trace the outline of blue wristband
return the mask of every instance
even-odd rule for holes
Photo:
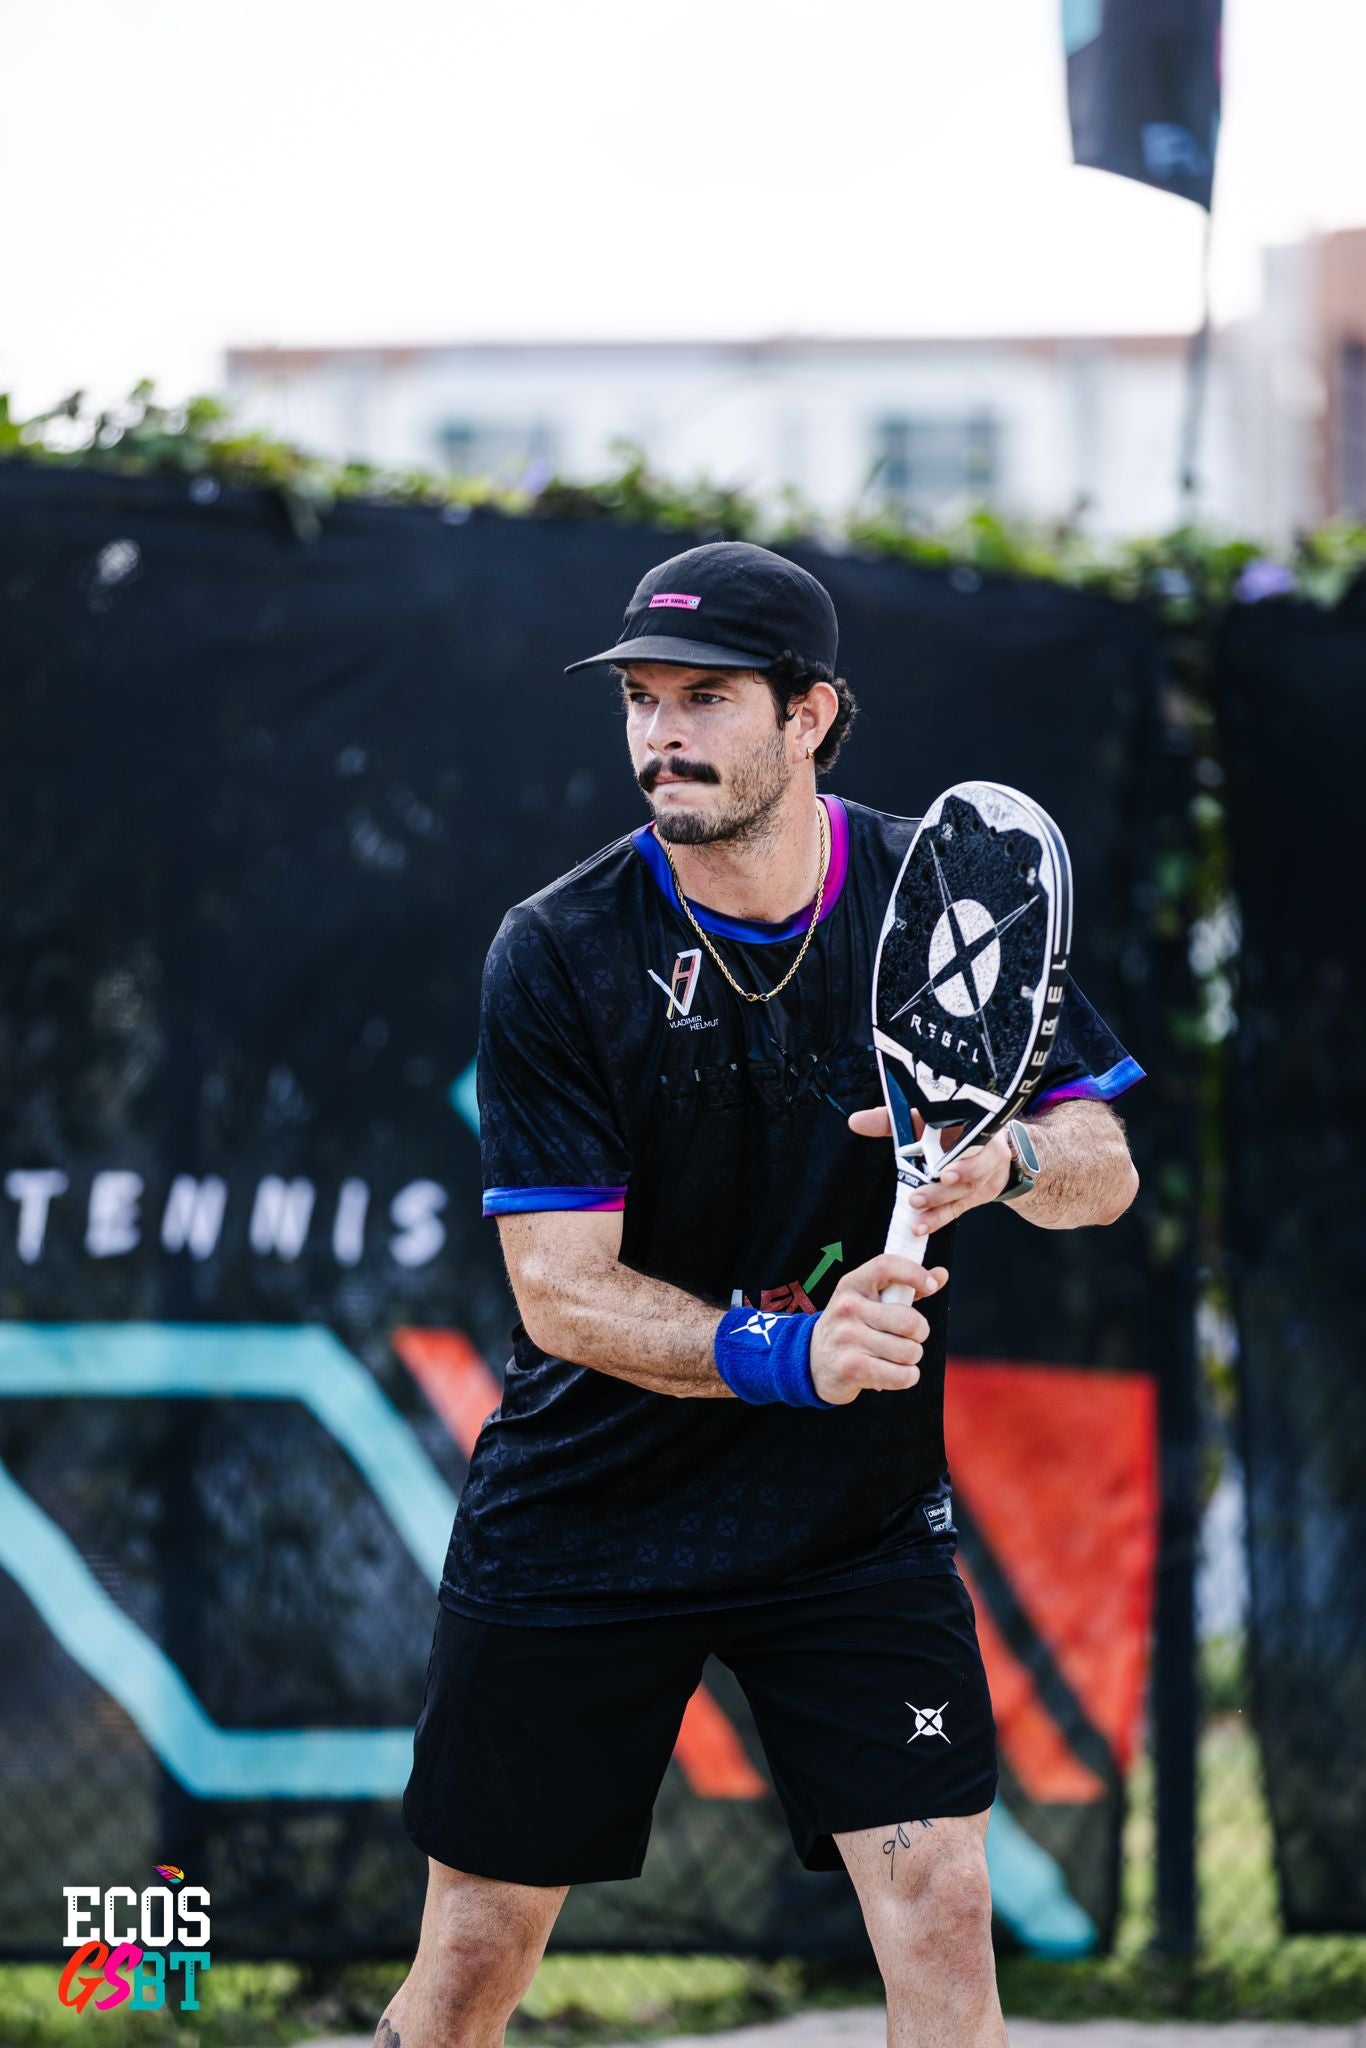
[[[826,1409],[840,1405],[823,1401],[815,1390],[810,1368],[809,1354],[817,1316],[805,1313],[781,1314],[741,1307],[728,1311],[719,1324],[714,1341],[715,1360],[720,1377],[740,1399],[752,1403],[780,1403]]]

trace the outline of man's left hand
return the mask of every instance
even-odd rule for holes
[[[998,1132],[981,1145],[971,1147],[945,1169],[939,1180],[914,1191],[909,1200],[927,1236],[934,1234],[971,1209],[994,1202],[1007,1185],[1013,1156],[1004,1133]],[[891,1118],[885,1106],[856,1111],[848,1117],[850,1128],[859,1135],[885,1139],[891,1136]],[[963,1126],[946,1128],[941,1134],[946,1152],[959,1140]],[[917,1137],[923,1133],[921,1119],[915,1114]]]

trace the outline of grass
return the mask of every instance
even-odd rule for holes
[[[78,2013],[57,2003],[55,1965],[0,1965],[0,2043],[5,2048],[71,2048],[93,2040],[97,2048],[281,2048],[315,2036],[368,2033],[402,1975],[402,1966],[367,1964],[314,1972],[293,1964],[218,1964],[203,1984],[199,2013]],[[564,1955],[547,1957],[509,2032],[512,2041],[547,2045],[655,2038],[681,2030],[713,2030],[825,2004],[849,2003],[853,1994],[839,1979],[821,1988],[799,1964],[714,1957]]]
[[[1366,1937],[1284,1937],[1280,1934],[1270,1824],[1261,1784],[1257,1747],[1250,1723],[1232,1701],[1238,1689],[1206,1685],[1207,1701],[1222,1708],[1207,1719],[1200,1750],[1198,1871],[1201,1948],[1197,1963],[1186,1965],[1152,1955],[1154,1841],[1151,1766],[1146,1757],[1134,1773],[1124,1847],[1124,1905],[1112,1956],[1070,1964],[1053,1964],[1020,1955],[1001,1959],[1000,1978],[1006,2011],[1022,2016],[1061,2019],[1119,2016],[1153,2020],[1170,2016],[1223,2022],[1239,2018],[1347,2023],[1366,2016]]]
[[[299,1969],[288,1964],[243,1964],[215,1966],[201,1984],[201,2011],[183,2014],[129,2013],[125,2007],[104,2014],[63,2008],[57,2000],[57,1966],[24,1964],[0,1966],[0,2040],[6,2048],[74,2048],[79,2041],[97,2042],[99,2048],[160,2048],[173,2042],[177,2048],[283,2048],[306,2032]]]
[[[1251,1727],[1231,1703],[1215,1694],[1218,1705],[1202,1741],[1200,1791],[1202,1952],[1198,1964],[1186,1968],[1151,1956],[1153,1842],[1150,1771],[1145,1762],[1135,1774],[1125,1840],[1125,1899],[1115,1950],[1109,1957],[1063,1965],[1017,1955],[1001,1958],[1000,1979],[1007,2013],[1060,2020],[1100,2017],[1354,2021],[1366,2014],[1366,1938],[1279,1937],[1269,1826]],[[704,1956],[551,1954],[542,1966],[508,2034],[511,2042],[565,2045],[715,2030],[809,2009],[881,2000],[875,1973],[792,1962]],[[98,2048],[282,2048],[313,2036],[368,2032],[402,1973],[392,1964],[311,1970],[290,1964],[223,1964],[206,1980],[200,2013],[160,2015],[119,2011],[98,2015]],[[0,1965],[0,2048],[74,2048],[93,2019],[59,2007],[51,1965]]]

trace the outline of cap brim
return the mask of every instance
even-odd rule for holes
[[[563,670],[566,674],[603,664],[621,664],[631,661],[654,661],[708,668],[768,669],[772,662],[741,650],[686,639],[664,636],[646,636],[617,644],[599,653],[569,665]]]

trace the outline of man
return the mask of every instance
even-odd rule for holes
[[[610,664],[621,680],[630,763],[654,817],[508,913],[487,957],[478,1065],[486,1214],[495,1216],[519,1314],[501,1405],[480,1433],[452,1535],[404,1818],[431,1864],[418,1959],[378,2028],[380,2048],[494,2048],[536,1969],[568,1885],[640,1873],[656,1793],[708,1653],[728,1664],[746,1693],[800,1860],[810,1869],[848,1868],[886,1984],[892,2044],[1004,2042],[995,1984],[983,1835],[996,1784],[994,1729],[970,1602],[958,1572],[941,1420],[952,1225],[965,1211],[1001,1197],[1045,1229],[1108,1223],[1130,1204],[1137,1184],[1119,1123],[1103,1099],[1140,1073],[1077,991],[1071,994],[1031,1126],[1033,1148],[998,1134],[920,1195],[935,1265],[881,1254],[896,1182],[871,1049],[870,984],[881,917],[915,823],[816,792],[854,716],[829,595],[813,577],[766,549],[727,542],[689,550],[649,572],[632,598],[617,644],[571,669]],[[914,1703],[935,1708],[944,1740],[915,1740]],[[754,1323],[774,1340],[756,1372]],[[895,1281],[915,1298],[883,1301]]]

